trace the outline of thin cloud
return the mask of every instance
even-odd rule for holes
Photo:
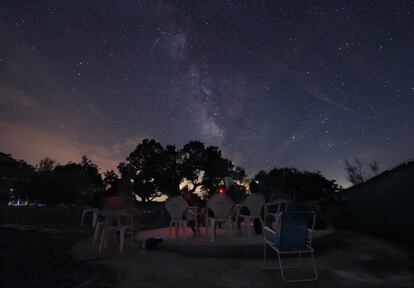
[[[45,108],[38,100],[31,96],[25,93],[21,90],[15,89],[15,88],[3,85],[0,84],[0,101],[2,107],[8,107],[6,106],[16,105],[23,108],[26,108],[37,111],[37,112],[46,110]]]
[[[104,112],[95,105],[94,104],[89,102],[87,105],[87,108],[88,106],[90,112],[94,115],[101,119],[104,119]]]
[[[0,151],[11,154],[15,157],[23,159],[32,164],[38,163],[39,160],[45,157],[49,157],[61,163],[66,163],[72,161],[80,161],[82,155],[86,155],[100,167],[102,171],[116,168],[120,161],[124,160],[128,154],[144,137],[136,136],[127,138],[118,143],[101,145],[92,143],[86,143],[80,140],[75,135],[63,135],[53,131],[43,130],[30,125],[7,122],[0,122],[0,129],[5,136],[0,145]],[[28,149],[27,143],[30,143],[30,149]]]

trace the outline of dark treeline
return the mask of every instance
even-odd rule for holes
[[[100,197],[121,194],[132,198],[139,197],[141,201],[147,202],[161,196],[171,196],[180,194],[179,186],[185,179],[190,183],[189,188],[193,191],[197,190],[207,197],[216,192],[223,183],[224,177],[231,177],[239,183],[246,183],[246,174],[243,168],[234,165],[231,160],[224,158],[218,147],[206,146],[198,141],[191,141],[178,150],[173,144],[164,146],[153,139],[144,139],[129,155],[125,161],[118,164],[117,171],[111,170],[101,174],[96,164],[83,155],[80,163],[57,164],[54,160],[47,158],[41,160],[35,167],[22,160],[15,160],[9,154],[0,153],[0,201],[7,201],[11,198],[27,200],[50,204],[91,204],[96,203]],[[299,171],[293,168],[275,168],[269,172],[261,171],[250,181],[249,188],[250,192],[276,193],[280,192],[293,194],[297,200],[317,200],[340,189],[334,180],[329,180],[325,178],[318,172]],[[239,198],[248,193],[246,187],[238,184]]]

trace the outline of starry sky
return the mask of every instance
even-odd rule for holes
[[[5,0],[0,2],[0,151],[35,164],[46,155],[63,163],[80,160],[81,155],[86,154],[104,170],[115,168],[143,138],[154,138],[163,144],[174,144],[180,147],[191,140],[200,140],[206,144],[219,146],[225,156],[246,169],[250,176],[262,169],[285,166],[321,172],[325,177],[337,179],[340,184],[347,186],[342,160],[358,158],[366,162],[377,160],[383,170],[414,157],[414,11],[412,1],[168,1],[63,0],[59,1]]]

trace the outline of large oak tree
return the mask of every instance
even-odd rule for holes
[[[242,180],[246,177],[243,169],[234,165],[230,160],[223,158],[221,152],[217,147],[211,146],[205,147],[204,144],[198,141],[191,141],[185,145],[182,149],[178,150],[172,145],[163,146],[153,139],[144,139],[128,157],[126,162],[120,163],[118,168],[125,182],[131,181],[132,192],[144,201],[150,201],[162,195],[172,196],[173,195],[178,195],[180,183],[184,180],[188,180],[194,184],[191,190],[195,191],[198,187],[207,194],[213,193],[218,187],[225,177],[232,177],[237,180]]]

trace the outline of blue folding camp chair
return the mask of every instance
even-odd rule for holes
[[[318,278],[316,265],[314,259],[312,244],[312,233],[315,223],[315,214],[311,211],[290,211],[286,212],[282,212],[278,218],[277,232],[266,226],[264,229],[264,269],[280,269],[282,278],[288,282],[293,282],[314,281]],[[285,273],[285,269],[295,268],[299,268],[301,255],[310,253],[314,277],[310,278],[292,279],[287,279]],[[269,246],[277,253],[279,266],[275,267],[266,267],[267,247]],[[298,264],[295,266],[283,266],[282,260],[281,256],[288,254],[298,254]]]

